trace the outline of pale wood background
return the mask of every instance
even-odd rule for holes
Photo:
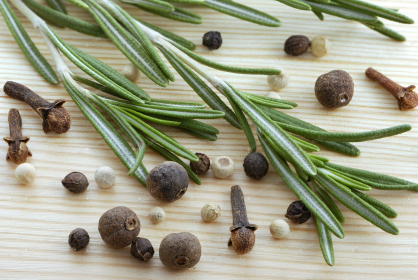
[[[45,135],[41,129],[41,120],[27,105],[9,98],[2,92],[0,96],[0,135],[8,136],[7,113],[12,106],[20,110],[24,124],[24,135],[32,137],[28,145],[34,156],[27,161],[37,168],[37,178],[33,184],[26,186],[19,185],[14,177],[15,164],[0,160],[0,278],[5,279],[118,279],[127,278],[146,279],[297,278],[301,279],[414,278],[418,270],[418,229],[417,223],[418,194],[404,191],[394,192],[372,191],[373,196],[392,206],[400,214],[394,221],[400,229],[400,236],[390,236],[341,206],[346,220],[344,227],[347,238],[334,241],[336,263],[334,267],[327,266],[323,260],[312,220],[303,225],[291,225],[291,232],[286,239],[276,240],[271,237],[268,227],[273,219],[283,218],[288,205],[296,199],[272,168],[261,183],[246,177],[241,164],[249,150],[243,133],[233,128],[223,120],[207,121],[221,131],[217,142],[205,142],[175,130],[164,130],[193,151],[206,153],[212,158],[225,154],[234,159],[236,172],[227,180],[215,179],[211,172],[202,177],[203,185],[191,184],[187,193],[181,200],[171,204],[162,204],[150,197],[146,189],[134,179],[126,175],[127,171],[70,99],[66,105],[72,115],[72,129],[65,135]],[[195,7],[190,9],[204,16],[203,25],[193,25],[171,21],[131,8],[130,12],[146,20],[184,36],[197,44],[196,52],[219,62],[242,66],[283,67],[288,69],[292,77],[290,85],[280,93],[282,98],[297,102],[300,106],[289,113],[332,131],[363,131],[411,122],[414,127],[410,133],[386,139],[358,144],[362,151],[360,158],[351,158],[323,150],[320,154],[331,158],[333,162],[389,174],[418,182],[417,111],[400,112],[393,97],[365,77],[364,72],[371,65],[404,85],[418,83],[418,25],[387,24],[403,33],[409,40],[404,43],[395,42],[357,23],[328,16],[322,23],[311,13],[291,9],[276,1],[240,0],[240,2],[270,13],[282,20],[284,26],[275,29],[244,22],[205,8]],[[150,239],[157,251],[150,263],[142,263],[130,256],[129,248],[114,250],[103,243],[97,230],[97,224],[102,212],[119,205],[130,207],[138,214],[142,225],[140,236]],[[0,85],[10,80],[22,83],[49,99],[69,98],[62,86],[49,86],[31,67],[15,43],[4,22],[0,20]],[[200,239],[203,252],[200,263],[194,269],[178,272],[167,271],[158,258],[159,243],[168,233],[190,231]],[[255,247],[251,253],[239,257],[227,244],[231,222],[230,187],[235,184],[241,185],[245,194],[250,221],[259,225]],[[355,95],[350,105],[337,111],[326,110],[316,101],[313,90],[317,76],[334,69],[345,69],[355,79]],[[56,30],[64,40],[94,55],[119,70],[128,62],[110,41],[90,37],[68,30]],[[310,37],[323,33],[333,41],[332,53],[320,60],[309,53],[299,57],[289,57],[282,51],[285,38],[295,34],[304,34]],[[167,88],[160,88],[143,76],[138,84],[154,97],[188,101],[200,101],[197,96],[177,74],[178,80]],[[268,89],[265,76],[246,76],[213,71],[240,89],[264,95]],[[83,171],[91,181],[86,193],[74,195],[61,186],[61,179],[71,171]],[[73,252],[67,244],[68,233],[76,227],[83,227],[90,233],[91,243],[83,252]],[[110,166],[117,171],[117,186],[102,191],[94,182],[94,171],[101,166]],[[373,0],[376,4],[396,8],[417,20],[418,4],[414,1]],[[210,30],[222,31],[224,43],[220,50],[210,51],[200,45],[202,34]],[[201,220],[200,209],[206,202],[217,202],[223,210],[222,215],[216,222],[206,223]],[[162,206],[167,213],[167,221],[154,226],[146,216],[153,206]],[[43,53],[49,58],[46,47],[29,22],[17,13]],[[164,160],[149,150],[144,161],[149,170]],[[66,3],[70,14],[91,21],[88,13]],[[0,155],[5,158],[7,146],[4,142],[0,147]]]

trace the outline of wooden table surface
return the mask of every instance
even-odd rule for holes
[[[0,93],[0,135],[8,136],[7,114],[10,108],[18,108],[22,114],[24,135],[32,137],[28,145],[34,156],[28,160],[37,170],[37,178],[30,186],[19,185],[14,176],[15,164],[4,159],[0,163],[0,279],[234,279],[243,278],[356,279],[415,278],[418,271],[418,194],[405,191],[392,192],[373,190],[371,194],[394,208],[399,214],[394,221],[401,231],[398,236],[389,235],[340,205],[346,220],[344,227],[347,236],[341,240],[334,237],[335,267],[329,267],[323,260],[312,220],[302,225],[290,224],[291,232],[285,240],[272,239],[268,225],[275,219],[283,219],[288,205],[297,199],[271,167],[263,181],[256,181],[245,176],[242,163],[249,150],[243,133],[233,128],[223,120],[206,121],[220,129],[218,142],[208,142],[192,137],[175,129],[163,130],[193,151],[206,153],[210,158],[225,155],[234,159],[235,171],[232,177],[223,180],[215,178],[211,172],[202,177],[201,187],[191,183],[185,196],[175,203],[163,204],[150,197],[146,189],[133,178],[127,176],[127,171],[68,96],[61,84],[54,86],[48,85],[35,71],[18,48],[4,22],[0,20],[0,85],[10,80],[24,84],[50,100],[67,98],[66,107],[72,115],[72,129],[64,135],[43,134],[41,120],[31,108]],[[417,182],[418,154],[418,110],[403,112],[398,110],[396,100],[382,88],[366,78],[363,72],[371,65],[404,85],[418,83],[418,25],[405,25],[389,22],[388,26],[402,32],[409,40],[403,43],[393,41],[357,23],[329,16],[322,23],[311,13],[292,9],[274,0],[240,0],[239,2],[267,12],[279,18],[284,25],[279,28],[269,28],[242,21],[199,6],[189,8],[203,16],[204,24],[191,25],[157,17],[134,8],[129,11],[145,20],[179,34],[196,43],[196,52],[216,61],[231,65],[259,67],[285,67],[291,75],[291,84],[280,92],[281,97],[299,104],[290,114],[331,131],[363,131],[407,123],[414,125],[412,131],[398,136],[371,142],[357,143],[363,154],[357,158],[343,156],[324,149],[319,152],[337,163],[392,175]],[[140,236],[150,239],[157,253],[149,263],[139,262],[130,255],[129,247],[117,250],[109,248],[101,239],[97,229],[99,217],[107,210],[116,206],[128,206],[136,212],[141,221]],[[202,259],[193,269],[176,272],[167,270],[159,260],[158,248],[161,241],[168,233],[189,231],[198,237],[202,245]],[[251,253],[239,257],[227,244],[232,220],[230,206],[230,186],[240,184],[244,192],[250,221],[258,225],[256,244]],[[355,81],[355,95],[350,105],[337,110],[327,110],[317,102],[313,89],[317,76],[335,69],[347,70]],[[126,64],[127,60],[110,41],[86,36],[70,30],[57,29],[58,34],[66,41],[86,51],[119,70]],[[328,36],[333,44],[331,54],[323,58],[316,58],[310,52],[300,57],[288,57],[283,50],[285,38],[296,34],[304,34],[311,38],[319,34]],[[200,102],[198,97],[176,73],[177,80],[166,88],[159,88],[143,75],[138,84],[154,98]],[[216,74],[240,89],[263,95],[269,90],[265,76],[248,76],[225,73],[214,70]],[[73,194],[61,186],[61,179],[71,171],[84,172],[91,183],[86,193]],[[86,228],[92,240],[86,250],[75,253],[67,244],[69,232],[78,227]],[[109,189],[100,189],[94,181],[94,171],[101,166],[110,166],[117,172],[117,185]],[[417,20],[418,5],[416,1],[373,0],[376,4],[399,9],[403,13]],[[222,32],[224,43],[221,49],[212,52],[201,46],[201,36],[210,29]],[[212,223],[202,222],[199,209],[207,202],[219,203],[223,215]],[[44,43],[27,19],[17,13],[42,53],[51,61]],[[158,205],[166,211],[167,217],[163,223],[154,226],[148,218],[148,210]],[[148,150],[144,162],[149,171],[164,160]],[[92,21],[87,12],[66,3],[70,15]],[[6,157],[7,143],[0,144],[0,155]],[[70,63],[71,70],[82,73]]]

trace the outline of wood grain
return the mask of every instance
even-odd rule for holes
[[[173,129],[164,131],[192,150],[205,153],[212,158],[225,154],[234,160],[236,171],[230,179],[215,179],[211,172],[202,177],[203,184],[199,186],[192,184],[184,198],[172,204],[161,204],[148,195],[148,191],[133,178],[127,176],[127,171],[70,99],[65,105],[72,115],[72,129],[64,135],[43,134],[41,120],[31,108],[8,97],[2,92],[0,96],[0,131],[2,136],[8,136],[7,115],[9,108],[19,108],[23,121],[23,134],[31,137],[28,146],[34,156],[28,160],[37,170],[37,178],[33,184],[26,186],[19,185],[14,177],[15,164],[5,160],[0,161],[0,278],[5,279],[234,279],[274,278],[325,279],[416,278],[418,261],[418,228],[415,224],[418,204],[418,194],[404,191],[392,192],[372,190],[371,195],[393,207],[399,214],[394,221],[400,229],[399,237],[387,234],[340,205],[346,220],[344,227],[347,236],[342,240],[334,239],[336,262],[334,267],[328,267],[322,258],[313,221],[300,225],[291,224],[291,232],[285,240],[273,240],[267,227],[274,219],[283,218],[287,207],[296,198],[272,169],[261,182],[246,177],[241,163],[249,150],[243,133],[233,128],[223,120],[206,121],[221,131],[217,142],[205,142]],[[205,18],[203,25],[191,25],[157,17],[134,8],[128,10],[136,16],[188,38],[198,45],[196,52],[216,61],[237,66],[284,67],[291,73],[291,83],[279,95],[300,105],[289,113],[331,131],[363,131],[407,123],[413,124],[413,131],[395,137],[358,144],[363,154],[357,158],[342,156],[323,149],[320,153],[337,163],[392,175],[418,182],[417,111],[400,112],[393,96],[365,77],[364,72],[370,65],[403,85],[417,83],[418,45],[418,25],[405,25],[389,22],[388,26],[402,32],[409,40],[404,43],[395,42],[357,23],[329,16],[322,23],[311,13],[292,9],[276,1],[239,0],[239,2],[267,12],[279,18],[283,23],[282,27],[275,29],[244,22],[205,8],[190,7]],[[97,230],[97,224],[102,212],[119,205],[130,207],[139,215],[142,228],[139,235],[150,239],[157,253],[149,263],[142,263],[130,256],[129,248],[114,250],[104,244]],[[0,20],[0,85],[10,80],[22,83],[49,99],[69,98],[62,85],[50,86],[33,69],[15,43],[4,22]],[[203,252],[201,261],[194,269],[178,272],[167,271],[158,258],[159,243],[168,233],[190,231],[200,239]],[[249,221],[258,224],[256,244],[252,252],[240,257],[227,245],[232,217],[230,207],[230,186],[240,184],[245,195]],[[343,69],[351,74],[355,82],[355,95],[350,105],[338,110],[326,110],[316,101],[313,89],[317,76],[335,69]],[[127,63],[127,59],[107,40],[92,38],[71,30],[55,29],[64,40],[88,52],[119,70]],[[286,56],[282,47],[287,37],[296,34],[304,34],[311,38],[319,34],[327,35],[333,42],[332,54],[320,59],[309,53],[299,57]],[[159,88],[143,75],[138,84],[152,96],[173,100],[200,101],[198,97],[176,73],[177,80],[167,88]],[[216,74],[242,90],[262,94],[268,91],[266,77],[236,75],[213,70]],[[61,179],[71,171],[80,171],[87,175],[91,185],[85,193],[76,195],[68,192],[61,184]],[[67,244],[68,234],[76,227],[86,228],[92,240],[87,249],[81,252],[73,252]],[[94,171],[101,166],[111,166],[117,173],[117,186],[106,190],[99,189],[94,180]],[[376,4],[396,8],[414,19],[418,13],[418,3],[414,1],[372,0]],[[220,50],[210,51],[201,46],[201,37],[208,30],[219,30],[225,40]],[[200,209],[206,202],[216,202],[222,207],[222,216],[214,223],[204,223],[200,216]],[[21,14],[17,13],[40,50],[51,61],[45,45],[33,27]],[[153,206],[163,207],[167,214],[166,222],[153,226],[147,216]],[[149,170],[164,160],[149,150],[143,161]],[[88,13],[65,2],[69,14],[85,20],[92,21]],[[6,157],[7,143],[0,144],[0,154]],[[81,72],[69,63],[76,74]]]

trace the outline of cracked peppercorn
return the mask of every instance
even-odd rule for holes
[[[210,160],[208,156],[202,153],[195,153],[195,155],[200,159],[196,162],[192,162],[191,160],[190,165],[191,168],[197,175],[206,174],[210,167]]]
[[[295,201],[290,204],[290,205],[287,210],[287,212],[285,216],[286,217],[293,222],[300,224],[302,224],[306,222],[310,219],[312,214],[311,213],[308,208],[304,205],[302,201]]]
[[[244,160],[244,165],[243,163],[244,170],[247,176],[253,178],[257,180],[261,180],[267,173],[269,168],[269,164],[266,158],[263,154],[256,152],[252,152],[248,154]]]
[[[222,40],[221,33],[217,31],[210,31],[206,33],[205,33],[203,37],[203,45],[207,47],[211,50],[218,49],[220,48],[222,44]]]
[[[154,249],[151,243],[148,239],[139,237],[138,237],[132,242],[131,247],[131,255],[140,260],[146,262],[152,258],[154,254]]]
[[[81,250],[85,248],[86,248],[89,243],[90,239],[89,235],[85,229],[80,228],[76,228],[70,233],[68,241],[69,245],[77,251]]]

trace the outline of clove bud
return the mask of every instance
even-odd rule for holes
[[[63,99],[59,99],[53,102],[49,102],[25,86],[15,82],[9,81],[4,85],[3,89],[6,94],[15,99],[21,100],[31,106],[43,120],[43,129],[45,133],[52,131],[58,134],[66,133],[70,128],[71,124],[71,118],[69,112],[62,106],[66,101]]]
[[[18,110],[13,108],[14,109],[10,109],[8,116],[9,127],[10,133],[10,137],[4,137],[5,142],[9,145],[8,151],[6,159],[11,159],[14,163],[18,164],[25,163],[28,155],[32,157],[32,154],[26,145],[30,138],[28,137],[22,137],[22,120],[20,114]]]
[[[231,237],[228,242],[228,246],[233,246],[237,254],[241,255],[247,253],[251,251],[255,243],[255,236],[254,231],[258,229],[258,226],[254,224],[250,224],[247,217],[246,208],[244,200],[244,196],[240,186],[236,185],[231,188],[231,202],[233,218],[233,224],[230,228],[231,233]]]

